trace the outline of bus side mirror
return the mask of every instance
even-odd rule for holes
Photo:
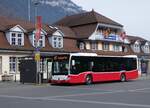
[[[75,64],[75,60],[72,60],[72,66],[76,65]]]

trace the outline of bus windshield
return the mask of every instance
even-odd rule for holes
[[[68,75],[69,67],[69,61],[68,57],[64,57],[60,56],[62,57],[58,56],[56,57],[55,55],[52,67],[52,75]]]

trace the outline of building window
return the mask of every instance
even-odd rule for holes
[[[9,67],[10,73],[15,73],[16,71],[17,62],[17,58],[15,57],[10,57],[9,59],[9,63],[10,69]]]
[[[9,72],[12,73],[17,73],[19,70],[19,66],[17,65],[21,62],[19,62],[21,59],[21,57],[10,57],[9,60]]]
[[[81,50],[85,49],[85,45],[82,41],[79,45],[80,50]]]
[[[150,53],[150,49],[149,45],[145,45],[144,48],[144,52],[146,53]]]
[[[18,45],[20,45],[21,47],[22,43],[22,34],[18,34]]]
[[[44,47],[45,45],[45,35],[41,35],[40,38],[36,44],[36,39],[34,34],[34,40],[33,38],[34,42],[33,44],[35,47],[37,43],[37,47]]]
[[[58,36],[54,36],[53,38],[52,36],[52,46],[55,48],[62,48],[63,46],[63,37]]]
[[[116,51],[120,51],[120,46],[116,44],[114,45],[113,46],[113,50]]]
[[[22,46],[23,44],[23,33],[20,33],[15,32],[11,33],[11,45],[15,45]]]
[[[46,72],[45,63],[45,59],[41,59],[40,62],[40,72],[42,73]]]
[[[140,45],[139,44],[135,44],[134,47],[134,51],[136,52],[140,52]]]
[[[96,42],[91,42],[91,49],[94,50],[98,50],[98,43]]]
[[[16,45],[16,34],[14,33],[12,33],[12,35],[11,39],[12,45]]]
[[[109,50],[109,43],[104,42],[103,45],[103,50]]]

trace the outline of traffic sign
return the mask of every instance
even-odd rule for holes
[[[35,59],[36,61],[40,61],[40,53],[35,53]]]

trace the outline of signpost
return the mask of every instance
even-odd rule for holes
[[[35,55],[35,61],[40,61],[40,52],[36,52]]]
[[[36,78],[36,83],[41,84],[41,79],[40,66],[40,53],[39,44],[38,43],[41,36],[41,16],[37,16],[36,19],[36,26],[35,39],[35,46],[36,50],[35,55],[35,59],[37,66],[36,64],[37,68],[37,72],[35,73],[37,73]]]

